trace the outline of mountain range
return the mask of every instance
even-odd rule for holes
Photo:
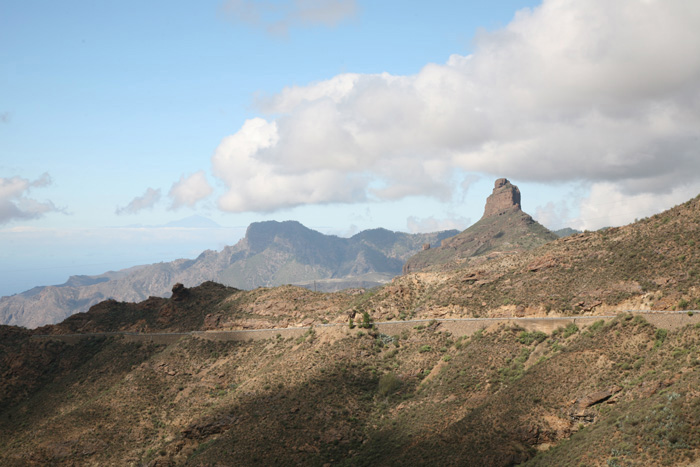
[[[250,224],[244,237],[235,245],[226,247],[220,251],[207,250],[194,259],[184,259],[135,267],[94,276],[72,276],[66,283],[55,286],[36,287],[28,291],[0,299],[0,324],[25,326],[30,328],[58,322],[73,314],[86,311],[95,304],[107,299],[135,302],[154,296],[168,296],[174,283],[179,282],[189,287],[210,280],[241,289],[249,289],[287,284],[297,284],[328,291],[351,287],[373,287],[386,282],[401,272],[403,262],[426,245],[439,246],[441,241],[458,233],[453,231],[423,234],[409,234],[380,229],[367,230],[348,238],[326,235],[307,228],[295,221],[278,222],[270,221]],[[202,219],[196,218],[186,224],[202,225]]]

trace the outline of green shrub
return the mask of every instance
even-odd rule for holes
[[[419,352],[422,353],[430,352],[432,349],[430,345],[424,345],[420,347]]]
[[[518,340],[521,344],[528,345],[534,342],[542,342],[548,337],[546,333],[539,331],[531,332],[523,331],[518,335]]]
[[[388,397],[399,389],[402,385],[402,381],[392,372],[389,372],[382,375],[379,380],[378,387],[378,395],[382,397]]]
[[[664,342],[667,336],[668,332],[666,329],[664,329],[660,328],[656,330],[655,337],[655,342],[654,347],[660,347]]]
[[[579,330],[578,326],[574,323],[569,323],[571,324],[567,325],[563,332],[563,338],[567,338],[572,335],[579,331]]]

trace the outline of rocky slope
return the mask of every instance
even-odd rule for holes
[[[433,268],[446,267],[453,268],[455,264],[466,265],[472,258],[483,257],[493,258],[503,255],[508,255],[535,248],[558,238],[556,234],[552,233],[521,210],[521,195],[519,189],[506,179],[497,179],[493,192],[488,198],[483,217],[476,223],[457,235],[444,242],[438,247],[421,251],[407,261],[402,269],[405,274]]]
[[[700,196],[667,211],[626,226],[569,236],[518,254],[498,257],[489,260],[485,257],[474,258],[468,263],[451,263],[452,269],[412,274],[397,278],[388,286],[380,290],[363,305],[372,310],[378,319],[395,319],[400,316],[415,317],[434,317],[501,316],[517,314],[523,316],[558,314],[604,313],[628,309],[680,310],[700,308],[700,249]]]
[[[580,328],[574,324],[547,334],[485,323],[484,329],[464,338],[441,331],[439,323],[422,323],[395,336],[345,326],[288,339],[277,337],[249,342],[211,341],[189,335],[170,345],[131,342],[121,337],[85,338],[74,344],[31,338],[34,333],[62,334],[102,331],[179,331],[348,322],[348,315],[366,312],[376,320],[409,316],[436,317],[614,313],[630,306],[664,309],[697,308],[700,302],[697,278],[700,267],[700,196],[666,212],[625,227],[567,237],[528,251],[442,270],[405,275],[373,293],[340,292],[328,294],[290,286],[244,291],[209,282],[193,288],[176,285],[170,298],[152,298],[139,304],[107,301],[58,325],[32,330],[0,325],[0,465],[17,465],[399,465],[694,465],[700,455],[700,321],[700,313],[687,317],[691,324],[676,331],[653,327],[642,317],[622,313],[618,318]]]
[[[33,327],[58,322],[75,313],[87,311],[90,306],[107,299],[135,302],[144,300],[150,296],[167,296],[173,284],[179,282],[189,287],[211,280],[234,287],[246,289],[294,283],[307,285],[318,290],[335,290],[351,287],[372,287],[385,282],[400,273],[404,261],[426,244],[439,245],[441,241],[457,233],[450,231],[428,234],[409,234],[378,229],[361,232],[350,238],[343,238],[325,235],[307,228],[297,222],[271,222],[251,223],[244,238],[234,246],[225,247],[221,252],[207,250],[194,260],[182,259],[171,262],[148,265],[96,276],[74,276],[61,286],[38,287],[17,295],[0,298],[0,323]]]
[[[169,346],[131,342],[118,338],[87,338],[75,344],[32,340],[26,330],[0,326],[0,464],[8,466],[43,465],[181,465],[204,466],[237,465],[476,465],[507,466],[529,461],[529,465],[687,465],[700,455],[700,409],[698,359],[700,327],[692,326],[670,333],[647,324],[642,318],[625,316],[581,330],[574,326],[548,334],[528,332],[516,327],[489,327],[469,337],[454,337],[433,326],[419,326],[394,337],[345,327],[334,333],[309,333],[297,339],[274,338],[251,342],[220,342],[188,336]]]

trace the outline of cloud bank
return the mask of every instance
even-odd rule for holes
[[[0,177],[0,224],[8,223],[14,220],[27,219],[35,219],[40,217],[47,213],[52,212],[61,211],[50,201],[45,201],[41,202],[28,196],[32,189],[49,186],[52,182],[51,177],[46,173],[39,178],[33,181],[16,176],[11,178],[4,178]]]
[[[320,25],[328,27],[333,27],[344,20],[355,16],[358,10],[356,0],[288,0],[280,2],[248,0],[227,0],[223,5],[223,10],[232,20],[262,28],[272,35],[286,35],[291,27],[307,27]]]
[[[212,159],[214,175],[223,181],[228,191],[219,200],[220,209],[231,211],[272,211],[303,204],[392,200],[418,195],[452,200],[454,188],[477,173],[540,182],[580,181],[592,185],[594,194],[605,192],[627,197],[700,191],[700,16],[700,3],[681,0],[587,0],[583,1],[545,0],[539,8],[520,10],[504,29],[478,34],[474,53],[468,56],[452,55],[444,64],[428,64],[415,75],[367,74],[342,74],[325,81],[290,87],[258,103],[266,118],[248,119],[237,133],[222,140]]]
[[[145,209],[151,209],[161,198],[161,189],[154,189],[149,187],[143,195],[136,197],[129,203],[126,206],[116,209],[115,213],[118,215],[127,214],[135,214]]]

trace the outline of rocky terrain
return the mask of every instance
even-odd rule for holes
[[[97,276],[73,276],[64,284],[58,286],[38,287],[17,295],[0,298],[0,323],[32,327],[59,322],[75,313],[87,311],[92,305],[107,299],[136,302],[155,296],[163,297],[168,295],[173,284],[179,282],[189,287],[211,280],[234,287],[247,289],[295,283],[317,290],[331,291],[354,287],[373,287],[387,282],[400,273],[405,260],[426,245],[438,246],[442,240],[455,235],[458,231],[447,231],[429,234],[409,234],[379,229],[363,231],[350,238],[343,238],[321,234],[293,221],[279,222],[271,221],[251,224],[241,242],[218,251],[207,250],[194,260],[185,259],[136,267],[116,272],[110,272]]]
[[[20,328],[1,327],[2,341],[0,420],[0,464],[9,466],[42,465],[423,465],[602,465],[688,465],[700,455],[698,377],[699,327],[693,325],[671,333],[651,326],[641,318],[623,314],[618,319],[593,324],[587,328],[567,327],[548,334],[528,332],[516,327],[491,326],[468,337],[451,336],[434,326],[417,326],[394,337],[363,329],[340,328],[333,334],[310,331],[296,339],[274,338],[251,342],[218,342],[187,336],[171,346],[128,342],[118,338],[86,338],[75,344],[33,340]]]
[[[470,260],[486,257],[490,259],[504,255],[510,255],[535,248],[558,238],[558,237],[521,210],[521,192],[506,179],[497,179],[493,192],[487,199],[483,217],[476,223],[457,235],[442,243],[439,247],[426,249],[410,258],[403,267],[403,273],[409,273],[438,268],[447,264],[450,269],[457,263],[467,264]]]
[[[324,293],[293,286],[241,290],[207,281],[196,288],[176,284],[169,299],[154,297],[140,303],[106,301],[59,324],[33,330],[1,325],[0,329],[0,465],[207,465],[550,465],[554,466],[697,465],[700,451],[700,312],[683,312],[689,324],[677,329],[655,327],[641,315],[626,313],[625,309],[696,310],[700,307],[699,274],[700,196],[668,211],[627,226],[561,238],[532,249],[504,254],[455,257],[421,271],[400,276],[381,288]],[[424,321],[390,336],[372,328],[372,321],[412,319],[564,315],[618,315],[613,319],[594,319],[545,332],[483,321],[483,327],[464,335],[453,335],[437,321]],[[128,340],[125,336],[103,335],[68,341],[33,336],[113,331],[152,332],[267,328],[304,325],[310,328],[296,337],[273,336],[255,341],[217,341],[189,334],[172,344]],[[320,328],[325,323],[343,324],[332,328]]]

